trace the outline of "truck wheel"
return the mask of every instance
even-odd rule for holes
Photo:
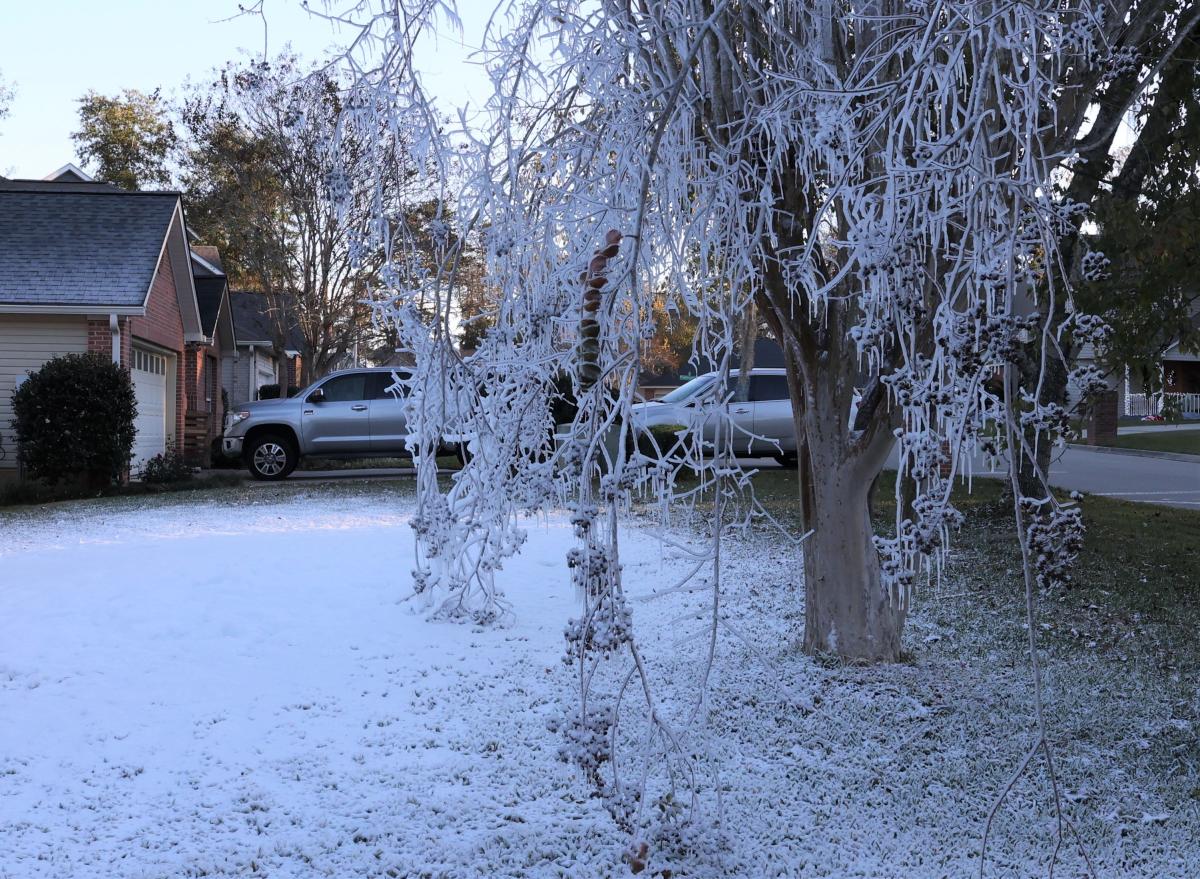
[[[264,434],[255,438],[246,452],[245,459],[248,470],[255,479],[273,481],[284,479],[294,470],[298,462],[296,453],[290,441],[282,436],[274,434]]]
[[[796,452],[790,452],[773,456],[782,469],[789,469],[793,470],[798,468],[798,456]]]

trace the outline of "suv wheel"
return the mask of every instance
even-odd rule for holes
[[[291,443],[284,437],[272,434],[265,434],[256,438],[250,445],[245,457],[247,466],[252,476],[260,480],[282,480],[294,470],[297,463],[297,456]]]
[[[460,466],[465,468],[471,459],[472,456],[467,443],[464,441],[456,444],[454,453],[459,462]]]

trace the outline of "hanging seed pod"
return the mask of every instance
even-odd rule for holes
[[[614,229],[606,233],[604,246],[594,252],[586,271],[580,275],[580,280],[584,285],[582,312],[579,328],[578,357],[577,369],[580,392],[590,389],[600,377],[599,353],[600,349],[599,341],[600,327],[598,315],[601,302],[601,292],[607,283],[607,266],[610,259],[617,255],[623,235]]]

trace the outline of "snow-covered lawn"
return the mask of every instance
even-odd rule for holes
[[[58,507],[42,515],[0,516],[0,877],[330,876],[447,877],[628,875],[622,838],[580,777],[555,758],[561,741],[546,725],[571,709],[570,674],[561,661],[563,624],[576,608],[562,560],[573,539],[563,517],[531,525],[528,547],[501,575],[516,621],[498,630],[428,622],[396,600],[406,592],[411,546],[405,502],[393,488],[351,495],[314,489],[265,501],[168,499]],[[908,639],[921,647],[910,666],[864,669],[824,667],[794,650],[802,619],[793,552],[773,537],[729,546],[726,607],[707,730],[695,738],[712,828],[672,865],[677,875],[933,877],[974,874],[983,816],[1030,742],[1029,701],[1017,619],[967,622],[972,611],[916,618]],[[1116,678],[1094,665],[1072,664],[1051,680],[1056,740],[1070,808],[1103,875],[1194,878],[1199,868],[1200,798],[1193,713],[1137,677]],[[683,565],[646,530],[630,529],[622,546],[635,615],[657,677],[686,713],[705,647],[695,615],[707,605],[702,592],[649,600]],[[1019,782],[994,831],[988,876],[1044,875],[1053,843],[1050,804],[1041,778]],[[1057,876],[1079,875],[1079,858],[1064,849]]]

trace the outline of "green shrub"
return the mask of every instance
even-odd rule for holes
[[[100,354],[72,354],[50,359],[12,394],[13,422],[20,457],[27,474],[52,486],[64,480],[84,479],[91,487],[104,486],[120,480],[128,469],[135,435],[136,399],[129,371]]]
[[[279,384],[267,384],[260,386],[258,392],[258,399],[262,400],[279,398],[280,394],[280,388]],[[302,389],[294,386],[288,386],[288,397],[294,397]]]
[[[1168,393],[1163,393],[1162,398],[1162,402],[1159,413],[1163,420],[1169,423],[1177,424],[1183,420],[1183,412],[1181,402],[1179,396]]]
[[[141,469],[140,476],[142,482],[150,484],[162,484],[175,483],[189,480],[193,478],[193,473],[191,467],[185,463],[183,456],[172,447],[161,453],[154,456],[146,461]]]

